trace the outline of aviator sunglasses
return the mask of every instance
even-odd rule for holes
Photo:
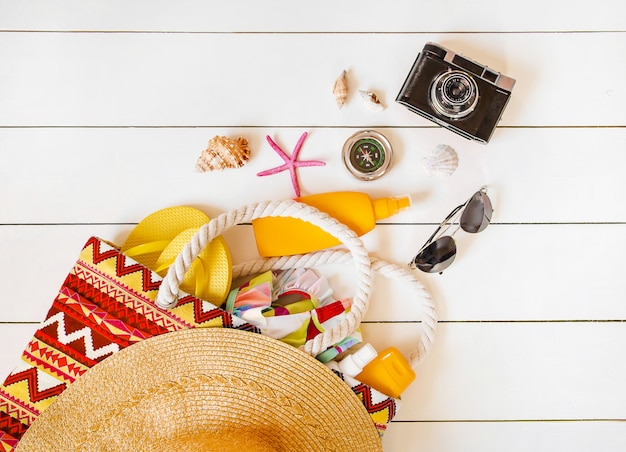
[[[410,268],[417,268],[428,273],[440,273],[451,265],[456,255],[456,245],[453,236],[460,228],[469,233],[477,233],[482,231],[489,225],[493,210],[491,201],[487,195],[485,186],[483,187],[464,203],[458,206],[447,216],[409,264]],[[458,222],[457,226],[452,232],[448,233],[451,227]]]

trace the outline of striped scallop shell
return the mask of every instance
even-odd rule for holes
[[[240,168],[250,159],[250,151],[247,140],[243,138],[232,139],[224,136],[216,136],[209,140],[208,146],[197,159],[196,168],[202,172],[227,169],[228,168]]]
[[[458,156],[455,150],[451,146],[440,144],[431,153],[431,154],[424,158],[423,163],[424,168],[429,174],[439,176],[450,176],[457,169],[459,162]]]

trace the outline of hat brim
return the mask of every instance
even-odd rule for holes
[[[233,329],[199,328],[168,333],[140,342],[113,355],[94,367],[64,391],[54,403],[37,418],[20,441],[17,450],[145,451],[156,450],[205,450],[287,451],[300,450],[323,451],[382,451],[381,440],[370,417],[359,399],[345,383],[322,364],[298,349],[266,336]]]

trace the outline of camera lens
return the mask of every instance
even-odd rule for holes
[[[452,119],[458,119],[466,116],[471,113],[474,109],[478,100],[478,89],[473,79],[467,74],[461,71],[450,71],[440,75],[434,82],[431,89],[431,102],[435,110],[442,115]]]
[[[442,91],[445,98],[451,102],[460,103],[465,103],[471,94],[471,87],[464,78],[457,77],[448,79],[442,87]]]

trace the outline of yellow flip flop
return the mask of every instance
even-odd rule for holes
[[[225,300],[230,290],[232,278],[232,264],[230,252],[224,239],[220,235],[210,242],[193,262],[181,284],[180,289],[201,299],[208,301],[217,306],[221,305]],[[170,266],[199,228],[195,227],[185,230],[175,237],[163,251],[156,262],[156,272],[164,276]]]
[[[124,254],[163,276],[176,257],[182,250],[184,246],[201,226],[209,222],[210,218],[203,211],[187,206],[177,206],[160,210],[149,215],[142,220],[138,224],[131,232],[121,249]],[[193,263],[181,286],[182,290],[219,306],[226,298],[230,289],[232,274],[232,263],[229,250],[226,243],[221,236],[213,240]]]
[[[198,228],[209,221],[209,217],[204,212],[188,206],[177,206],[167,208],[154,212],[146,217],[134,228],[121,248],[121,252],[149,268],[155,270],[157,261],[162,252],[177,235],[190,228]]]

